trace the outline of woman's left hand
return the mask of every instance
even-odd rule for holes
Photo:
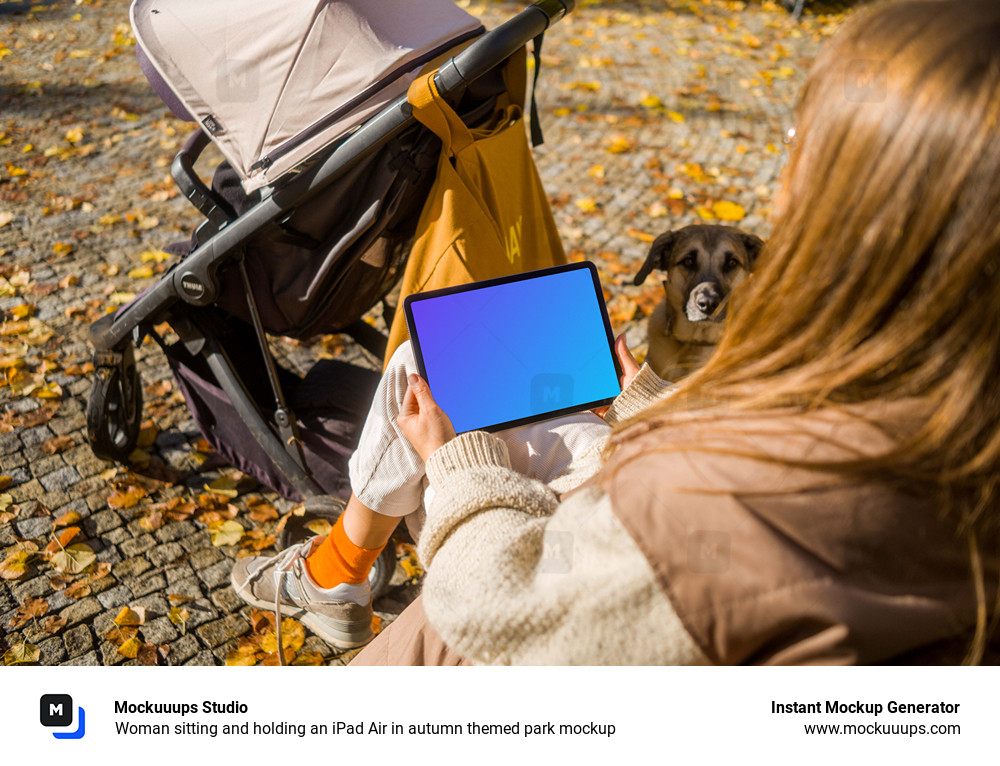
[[[408,386],[397,419],[397,423],[404,436],[418,454],[425,462],[435,450],[455,437],[455,430],[448,416],[438,407],[431,394],[428,384],[418,375],[411,373],[408,377]]]

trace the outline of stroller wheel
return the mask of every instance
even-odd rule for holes
[[[88,440],[95,455],[106,460],[125,461],[134,449],[138,438],[142,409],[142,396],[138,371],[135,364],[133,347],[129,343],[121,352],[97,352],[94,358],[94,381],[87,406],[87,428]]]
[[[307,499],[304,504],[304,512],[302,516],[291,516],[280,534],[277,545],[278,549],[283,550],[315,534],[308,526],[317,520],[324,520],[333,524],[343,512],[346,506],[345,501],[329,495],[322,495]],[[389,585],[397,565],[394,542],[390,540],[373,565],[369,574],[369,583],[373,599],[377,598]]]

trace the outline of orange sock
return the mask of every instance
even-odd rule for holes
[[[360,584],[367,579],[372,564],[376,561],[384,546],[376,549],[365,549],[354,544],[347,536],[343,523],[344,516],[340,515],[327,538],[306,558],[306,568],[313,580],[322,588],[331,588],[342,583]]]

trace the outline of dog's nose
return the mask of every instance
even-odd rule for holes
[[[696,305],[699,310],[708,315],[712,314],[719,305],[719,300],[711,291],[702,291],[696,298]]]

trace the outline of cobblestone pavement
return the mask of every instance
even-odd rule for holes
[[[170,117],[148,88],[134,60],[126,0],[60,2],[46,7],[0,1],[0,157],[0,375],[0,574],[0,655],[47,664],[220,664],[227,660],[273,662],[273,630],[239,601],[228,584],[233,557],[270,542],[276,519],[293,505],[243,478],[236,499],[205,492],[204,485],[235,474],[206,451],[157,347],[148,342],[138,351],[147,405],[140,463],[130,470],[103,462],[91,454],[84,433],[90,354],[85,341],[87,324],[153,281],[164,266],[149,254],[186,235],[199,220],[167,179],[168,166],[189,128]],[[743,218],[739,225],[766,237],[773,184],[783,161],[781,135],[792,122],[791,105],[812,57],[842,18],[834,11],[795,23],[777,5],[716,0],[584,2],[547,35],[539,99],[547,142],[537,150],[537,161],[566,244],[574,255],[596,260],[609,291],[612,320],[642,352],[645,315],[660,298],[661,287],[629,285],[653,234],[695,222]],[[363,352],[330,336],[310,344],[282,343],[282,354],[300,372],[318,355],[366,361]],[[401,562],[389,592],[376,605],[386,622],[414,597],[417,571],[408,549],[400,548]],[[73,566],[43,553],[81,542],[97,555],[84,573],[59,575]],[[345,662],[317,637],[292,633],[302,662]],[[232,515],[247,532],[240,544],[214,545],[207,525]],[[466,4],[492,27],[521,8],[513,2]],[[113,626],[124,606],[141,626]],[[80,528],[73,540],[51,541],[68,527]]]

